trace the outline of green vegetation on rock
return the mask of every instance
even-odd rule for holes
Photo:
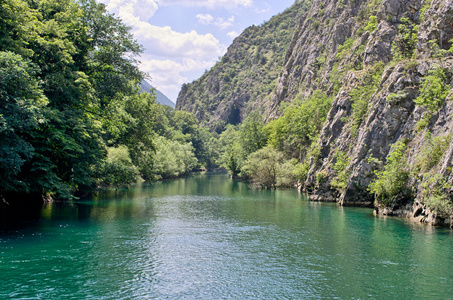
[[[376,179],[370,183],[369,188],[370,192],[374,194],[377,205],[385,207],[410,200],[412,192],[410,188],[408,187],[407,182],[409,178],[409,172],[407,169],[407,158],[406,154],[407,146],[403,141],[399,141],[391,147],[390,153],[384,166],[383,170],[376,171]]]
[[[447,224],[453,224],[448,202],[453,190],[443,183],[453,180],[451,169],[452,153],[448,138],[453,127],[451,96],[453,60],[451,54],[453,48],[452,13],[446,0],[424,1],[417,4],[404,5],[397,1],[330,1],[300,1],[288,10],[259,27],[250,28],[237,38],[221,61],[198,80],[183,87],[178,100],[178,108],[197,113],[196,117],[222,136],[225,127],[229,135],[234,131],[225,124],[234,124],[235,137],[229,145],[230,152],[221,154],[223,164],[235,176],[248,176],[253,182],[262,182],[250,176],[262,166],[256,163],[258,156],[264,160],[266,156],[298,161],[292,166],[293,182],[315,200],[336,201],[344,205],[372,205],[374,199],[376,210],[384,214],[410,214],[411,204],[424,203],[420,219],[434,224],[439,217]],[[246,128],[241,125],[254,111],[260,115],[264,123],[261,143],[251,151],[244,138],[252,135],[241,133]],[[285,42],[278,44],[271,38],[271,33]],[[441,173],[442,177],[432,179],[435,173]],[[298,20],[293,23],[291,18],[297,15]],[[423,137],[429,131],[432,137]],[[283,26],[275,26],[277,20]]]
[[[420,94],[418,98],[414,101],[417,105],[422,106],[426,108],[432,113],[433,113],[443,106],[444,102],[448,95],[450,91],[450,87],[446,83],[447,77],[444,70],[438,67],[438,68],[429,71],[429,75],[423,78],[423,81],[420,90]]]

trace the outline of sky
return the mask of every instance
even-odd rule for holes
[[[141,63],[139,68],[150,75],[149,82],[175,103],[182,84],[194,81],[213,66],[225,53],[227,48],[244,29],[252,25],[259,25],[263,23],[292,5],[296,0],[98,0],[106,5],[109,12],[122,19],[125,24],[131,27],[136,40],[145,47],[145,51],[140,58]]]

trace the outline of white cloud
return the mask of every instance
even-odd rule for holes
[[[263,6],[265,7],[263,7],[255,8],[255,13],[260,14],[266,13],[270,11],[270,6],[266,1]]]
[[[205,7],[211,9],[220,8],[231,9],[236,8],[241,6],[246,7],[251,7],[253,4],[253,0],[157,0],[158,5],[171,5],[176,4],[195,7]]]
[[[152,75],[151,84],[162,92],[167,96],[174,101],[176,100],[178,93],[182,84],[188,82],[188,78],[182,75],[184,73],[197,71],[200,73],[207,68],[210,68],[216,61],[202,60],[184,59],[180,62],[172,60],[165,60],[147,59],[142,62],[141,67],[142,70]]]
[[[169,26],[161,27],[152,25],[147,22],[148,16],[156,11],[158,6],[152,6],[148,9],[142,9],[148,4],[156,3],[152,0],[105,0],[109,10],[117,14],[127,25],[132,26],[132,31],[135,37],[145,48],[147,53],[167,57],[191,57],[196,59],[209,58],[216,58],[224,53],[225,47],[211,34],[206,34],[202,35],[193,30],[187,33],[182,33],[174,31]]]
[[[213,25],[218,27],[221,29],[226,29],[234,25],[235,18],[236,17],[232,16],[225,20],[225,19],[221,17],[215,18],[212,15],[208,14],[199,14],[195,17],[197,18],[199,23],[203,25]]]
[[[109,12],[114,13],[126,24],[132,27],[132,32],[139,43],[145,47],[145,52],[140,59],[142,63],[139,68],[151,75],[151,84],[167,95],[170,99],[175,100],[182,84],[193,79],[195,75],[200,76],[204,70],[213,66],[216,60],[225,53],[226,49],[212,34],[200,34],[193,30],[185,33],[175,31],[169,26],[163,27],[152,25],[146,21],[155,14],[160,5],[179,4],[195,6],[232,8],[242,5],[251,5],[252,0],[222,0],[218,1],[208,0],[195,1],[181,0],[100,0],[106,5]],[[230,27],[235,20],[234,16],[227,19],[221,18],[215,18],[208,14],[201,14],[196,17],[200,23],[214,25],[224,29]]]
[[[180,62],[172,60],[165,60],[149,59],[142,62],[141,66],[143,70],[151,73],[165,75],[163,74],[180,73],[189,72],[195,70],[202,70],[213,65],[214,61],[208,61],[192,59],[184,59]],[[185,83],[184,81],[180,81],[179,84]],[[159,78],[153,78],[157,80]]]
[[[227,35],[229,37],[232,39],[237,38],[235,37],[239,36],[239,33],[235,31],[230,31],[232,32],[228,32]]]
[[[200,35],[195,30],[188,33],[180,33],[172,30],[171,27],[160,27],[151,25],[147,23],[139,23],[135,32],[135,37],[143,44],[146,49],[146,52],[165,57],[191,57],[196,59],[200,59],[208,57],[217,57],[223,54],[225,47],[221,45],[217,39],[211,34]]]
[[[215,23],[213,24],[220,28],[223,29],[225,29],[234,25],[235,18],[236,17],[232,16],[231,17],[226,20],[225,20],[222,18],[217,18]]]
[[[136,17],[140,20],[146,22],[149,18],[153,16],[158,9],[157,3],[153,0],[102,0],[101,2],[107,5],[108,11],[116,13],[119,15],[120,13],[124,16],[131,15]],[[128,20],[122,19],[126,22]]]
[[[208,25],[212,23],[214,21],[214,17],[212,15],[208,14],[197,14],[196,17],[200,23],[204,25]]]

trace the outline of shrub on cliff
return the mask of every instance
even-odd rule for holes
[[[436,68],[436,69],[429,71],[429,75],[425,77],[421,86],[420,93],[419,97],[414,101],[417,105],[427,108],[431,113],[433,113],[442,107],[449,93],[450,88],[446,83],[447,78],[444,70],[440,68]]]
[[[383,170],[376,171],[376,179],[369,184],[369,191],[375,195],[376,206],[388,207],[393,204],[397,204],[404,201],[411,196],[412,192],[407,185],[407,183],[409,176],[409,172],[406,168],[407,164],[406,159],[406,146],[404,141],[398,141],[392,146],[386,163]]]
[[[271,121],[266,125],[265,129],[269,137],[269,143],[279,150],[283,151],[288,155],[294,158],[302,158],[302,152],[306,151],[313,141],[317,140],[320,131],[326,119],[332,103],[333,97],[328,97],[322,92],[317,90],[308,98],[302,98],[300,95],[296,97],[294,104],[290,105],[284,109],[284,114],[278,119]]]
[[[422,194],[425,202],[438,216],[446,218],[453,214],[453,203],[451,197],[448,192],[453,187],[451,183],[441,174],[431,174],[427,173],[423,175],[423,180],[422,187],[423,189]]]

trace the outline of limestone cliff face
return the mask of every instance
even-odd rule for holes
[[[201,79],[206,85],[196,95],[194,88],[198,83],[189,84],[180,94],[177,108],[195,111],[201,120],[241,121],[252,110],[262,110],[267,119],[279,117],[279,108],[282,102],[291,102],[298,96],[307,97],[317,90],[335,98],[325,123],[316,143],[319,150],[319,155],[307,158],[310,168],[306,181],[301,183],[302,189],[309,193],[311,199],[318,201],[335,201],[342,205],[354,205],[375,206],[377,213],[404,216],[432,224],[453,224],[453,189],[449,183],[453,182],[453,145],[450,140],[453,135],[453,96],[452,92],[453,54],[453,1],[447,0],[314,0],[306,13],[299,13],[293,29],[292,40],[286,44],[284,59],[278,72],[267,69],[275,78],[260,97],[247,91],[263,88],[263,80],[237,77],[234,85],[228,87],[234,91],[227,99],[213,100],[211,108],[216,118],[207,118],[201,110],[197,110],[189,95],[214,99],[219,95],[216,91],[228,86],[217,77],[227,64],[217,66]],[[406,145],[404,158],[408,174],[408,184],[412,194],[384,205],[375,202],[374,197],[370,192],[369,185],[376,177],[376,171],[381,170],[388,160],[394,144],[402,141]],[[348,163],[343,172],[347,178],[343,187],[334,186],[333,181],[339,175],[335,167],[340,152],[346,155]],[[237,59],[252,59],[250,52],[236,56],[238,44],[248,42],[239,36],[226,56],[229,61]],[[441,90],[442,99],[437,102],[434,90]],[[436,152],[436,158],[428,156],[431,150]],[[428,85],[430,78],[434,78],[432,88]],[[265,65],[257,74],[270,67]],[[320,181],[320,173],[325,180]],[[250,70],[259,70],[252,66]],[[238,117],[233,116],[236,110]]]
[[[312,200],[335,201],[343,205],[373,205],[374,200],[367,187],[374,177],[375,168],[368,158],[373,157],[385,162],[390,152],[391,145],[403,140],[407,142],[407,164],[410,171],[410,184],[413,188],[413,198],[394,203],[387,207],[376,206],[376,212],[383,214],[393,214],[410,217],[433,224],[446,223],[451,224],[451,216],[440,214],[426,203],[426,187],[430,189],[428,179],[439,173],[448,181],[452,181],[452,163],[453,145],[449,145],[439,162],[424,172],[418,171],[416,165],[420,162],[421,152],[431,143],[425,136],[449,138],[453,133],[453,105],[451,93],[447,96],[443,105],[430,113],[427,108],[415,104],[414,100],[419,96],[422,83],[432,71],[440,68],[446,72],[445,84],[450,91],[453,84],[451,75],[453,59],[446,50],[450,49],[453,36],[453,2],[444,0],[422,1],[418,0],[406,1],[384,0],[375,2],[367,1],[329,1],[315,2],[298,29],[287,55],[284,68],[277,85],[268,114],[272,117],[276,117],[278,107],[282,101],[291,102],[298,93],[308,95],[317,89],[336,96],[318,141],[320,156],[311,160],[308,179],[302,184]],[[371,95],[359,125],[355,128],[352,120],[354,113],[352,91],[364,85],[364,72],[377,62],[382,62],[384,70],[376,87],[370,85]],[[414,43],[413,53],[395,63],[390,63],[395,55],[394,41],[402,41],[402,31],[408,28],[418,33],[418,38]],[[346,153],[349,163],[345,171],[348,175],[347,186],[343,190],[330,186],[336,174],[333,167],[339,152]],[[376,24],[364,31],[362,14],[366,9],[375,10],[370,14],[376,17]],[[317,175],[321,171],[328,179],[322,183],[317,182]],[[343,46],[349,40],[350,45],[347,52]],[[426,126],[421,129],[420,122],[428,120]],[[442,192],[452,194],[445,185]],[[320,22],[316,26],[318,30],[313,30],[315,22]]]
[[[292,101],[297,94],[309,95],[316,89],[322,90],[329,94],[336,94],[338,86],[342,85],[341,79],[345,77],[344,70],[360,69],[378,61],[388,64],[392,59],[391,47],[397,33],[401,18],[406,17],[414,23],[418,23],[420,19],[420,11],[423,1],[419,0],[413,1],[385,1],[315,1],[311,9],[301,21],[287,53],[285,64],[272,100],[270,115],[275,115],[282,101]],[[377,22],[375,30],[364,30],[371,16],[375,16]]]

